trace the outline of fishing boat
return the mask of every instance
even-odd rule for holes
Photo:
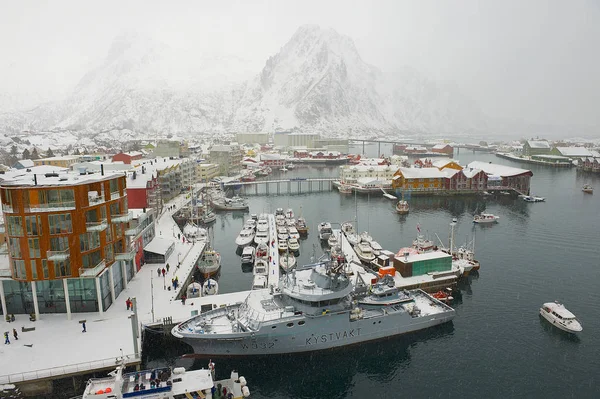
[[[387,304],[382,301],[376,306],[360,302],[372,295],[368,293],[368,285],[359,274],[349,272],[346,264],[331,260],[325,260],[316,264],[299,267],[281,277],[278,290],[259,289],[250,291],[245,300],[202,313],[176,325],[171,331],[173,336],[191,345],[195,352],[204,356],[266,355],[318,351],[346,346],[425,329],[451,321],[455,316],[455,310],[418,289],[402,292],[403,301]]]
[[[202,296],[218,295],[218,283],[215,279],[209,278],[203,283],[202,288]]]
[[[282,270],[287,273],[291,271],[296,265],[296,259],[294,255],[289,252],[291,251],[287,251],[287,252],[279,257],[279,264]]]
[[[585,193],[593,194],[593,188],[590,184],[586,184],[582,187],[582,191]]]
[[[565,306],[557,301],[544,304],[540,309],[540,315],[556,327],[564,331],[571,333],[577,333],[582,331],[582,325],[577,319],[575,315],[565,308]]]
[[[413,239],[412,247],[417,250],[418,253],[423,253],[432,251],[437,249],[435,243],[431,240],[427,238],[423,235],[419,233],[417,237],[414,241]]]
[[[332,233],[332,228],[330,223],[328,222],[321,222],[318,226],[318,231],[319,239],[324,241],[329,239]]]
[[[254,263],[255,255],[255,248],[251,246],[245,246],[242,253],[241,260],[242,264],[252,264]]]
[[[447,303],[445,304],[450,304],[454,298],[452,296],[452,289],[450,288],[445,289],[447,290],[443,290],[437,291],[438,292],[432,294],[432,296],[442,302]]]
[[[119,366],[106,377],[102,378],[91,378],[87,382],[81,399],[119,399],[128,398],[153,399],[214,398],[227,398],[231,392],[231,398],[242,398],[249,397],[250,393],[245,378],[236,371],[232,371],[229,379],[215,380],[215,365],[211,360],[206,369],[187,371],[183,367],[169,368],[157,368],[141,371],[136,371],[129,373],[124,373],[125,365],[121,359]]]
[[[238,246],[238,247],[242,248],[252,243],[255,235],[255,233],[254,229],[245,227],[241,231],[235,241],[235,242]]]
[[[352,186],[348,184],[342,183],[340,183],[338,187],[338,191],[342,194],[351,194],[352,192]]]
[[[308,235],[308,227],[306,223],[306,221],[303,217],[299,217],[296,222],[296,228],[300,236],[304,237]]]
[[[403,199],[402,198],[396,205],[396,212],[399,214],[404,215],[409,213],[409,205],[407,201]]]
[[[293,253],[296,256],[298,256],[299,252],[299,247],[300,249],[299,243],[297,238],[292,237],[288,237],[287,241],[288,243],[288,247],[289,251]]]
[[[234,196],[233,198],[227,198],[225,197],[217,199],[212,199],[211,203],[214,209],[218,211],[247,211],[249,208],[246,200],[238,196]]]
[[[192,241],[203,240],[207,238],[207,231],[203,228],[190,221],[188,221],[183,229],[183,234],[188,241]]]
[[[498,221],[499,220],[499,216],[487,213],[480,213],[479,215],[475,215],[473,221],[474,223],[483,224],[494,223]]]
[[[207,248],[204,251],[196,263],[197,269],[205,279],[217,274],[221,266],[221,255],[217,252],[208,244]]]

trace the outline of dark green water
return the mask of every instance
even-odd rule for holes
[[[482,264],[479,276],[463,283],[463,303],[456,304],[457,316],[452,324],[383,341],[319,353],[246,359],[216,359],[218,375],[224,376],[233,368],[239,369],[249,382],[253,398],[393,398],[408,397],[525,398],[600,397],[600,338],[600,298],[598,285],[600,278],[600,193],[589,195],[581,193],[581,186],[588,182],[600,189],[600,177],[569,170],[556,170],[515,163],[487,154],[474,154],[466,151],[455,156],[464,165],[476,159],[534,170],[532,193],[548,198],[546,203],[526,203],[520,200],[469,197],[443,198],[410,198],[411,212],[405,217],[393,213],[393,202],[378,196],[342,196],[336,191],[298,195],[249,196],[250,213],[273,212],[277,207],[301,210],[311,228],[308,239],[301,242],[300,263],[308,263],[313,254],[318,257],[322,252],[315,233],[320,221],[343,222],[358,217],[359,231],[366,230],[387,249],[394,251],[410,244],[417,234],[416,224],[433,238],[435,232],[446,243],[451,219],[457,217],[457,244],[475,237],[477,258]],[[248,214],[221,214],[214,227],[215,247],[221,252],[223,265],[219,281],[221,293],[249,289],[252,274],[242,272],[234,241]],[[175,364],[196,368],[205,367],[209,359],[192,361],[178,358],[191,349],[171,338],[148,336],[145,342],[146,365]],[[537,315],[541,303],[559,299],[581,319],[585,331],[578,337],[569,336],[553,328]],[[286,173],[287,177],[337,176],[337,169],[298,168]],[[485,210],[500,216],[499,224],[491,226],[472,225],[472,213]],[[367,150],[376,152],[378,148],[372,146]]]

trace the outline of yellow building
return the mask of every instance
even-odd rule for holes
[[[78,163],[81,156],[75,155],[69,155],[65,156],[58,156],[33,160],[35,166],[47,165],[61,167],[66,168],[70,168],[72,164]]]
[[[204,182],[209,181],[213,178],[219,176],[220,167],[218,164],[202,163],[198,163],[196,166],[196,174],[198,182]]]
[[[447,176],[445,173],[434,167],[426,168],[404,168],[402,167],[397,170],[392,179],[392,188],[397,189],[415,191],[434,191],[444,189],[444,181]]]
[[[441,160],[436,160],[432,162],[432,165],[440,170],[446,169],[448,168],[458,170],[463,170],[463,167],[455,161],[453,160],[443,159],[439,159]]]

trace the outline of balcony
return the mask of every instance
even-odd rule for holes
[[[128,236],[135,236],[139,234],[143,229],[144,228],[140,225],[137,226],[126,230],[125,231],[125,235]]]
[[[103,220],[96,222],[87,222],[86,225],[86,231],[89,232],[99,232],[104,230],[107,229],[108,225],[107,221],[108,220],[104,219]]]
[[[125,214],[116,214],[111,216],[111,222],[114,223],[125,223],[130,222],[133,218],[133,212],[129,212]]]
[[[4,213],[13,213],[14,211],[12,206],[7,204],[2,204],[2,209]]]
[[[98,263],[95,267],[91,268],[79,268],[79,277],[96,277],[99,273],[103,271],[106,266],[106,263],[104,259]]]
[[[115,191],[117,192],[111,192],[110,197],[111,200],[114,200],[120,198],[121,196],[119,191]]]
[[[25,209],[26,214],[27,213],[45,212],[56,211],[76,210],[75,204],[75,201],[66,201],[64,202],[49,203],[43,204],[38,204],[35,206],[31,206]]]
[[[115,260],[120,261],[130,261],[134,259],[136,254],[136,251],[132,250],[132,251],[124,253],[115,253]]]
[[[70,256],[70,249],[66,249],[62,251],[53,251],[51,250],[46,252],[47,260],[52,261],[63,261],[69,258]]]

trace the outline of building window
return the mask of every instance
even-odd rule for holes
[[[29,240],[28,238],[29,253],[29,257],[32,258],[39,258],[41,257],[40,252],[39,239],[37,238],[30,238]]]
[[[20,239],[11,237],[9,239],[9,244],[10,254],[11,258],[22,258],[20,244]]]
[[[50,234],[61,234],[72,233],[72,225],[71,214],[67,213],[63,214],[49,215],[48,219]]]
[[[47,260],[46,259],[42,259],[42,265],[43,277],[44,279],[48,279],[49,277],[49,273],[48,269]]]
[[[21,216],[8,216],[7,219],[8,235],[11,236],[23,236],[23,225]]]
[[[99,234],[94,232],[95,233],[86,233],[80,234],[80,248],[81,252],[86,252],[93,249],[100,247],[100,238]]]
[[[16,279],[26,279],[26,275],[25,262],[24,260],[13,260],[13,274]]]
[[[66,277],[71,276],[71,270],[70,261],[68,258],[67,260],[61,261],[55,261],[54,264],[54,268],[55,276],[56,278],[61,277]]]
[[[33,260],[32,258],[31,263],[32,279],[36,279],[38,278],[37,273],[37,262],[34,258]]]
[[[112,244],[110,244],[106,246],[104,252],[106,261],[109,262],[114,260],[114,253]]]
[[[69,237],[63,236],[61,237],[54,237],[50,238],[50,250],[55,251],[63,251],[69,248]]]
[[[39,192],[39,201],[40,205],[47,207],[74,207],[75,205],[74,193],[73,189],[53,189],[49,190],[44,190]]]
[[[29,236],[36,236],[40,235],[39,233],[41,230],[41,218],[38,214],[38,216],[25,216],[25,224],[28,237]]]
[[[102,258],[101,255],[100,251],[95,251],[88,254],[82,256],[82,264],[84,268],[93,268],[99,264]]]

